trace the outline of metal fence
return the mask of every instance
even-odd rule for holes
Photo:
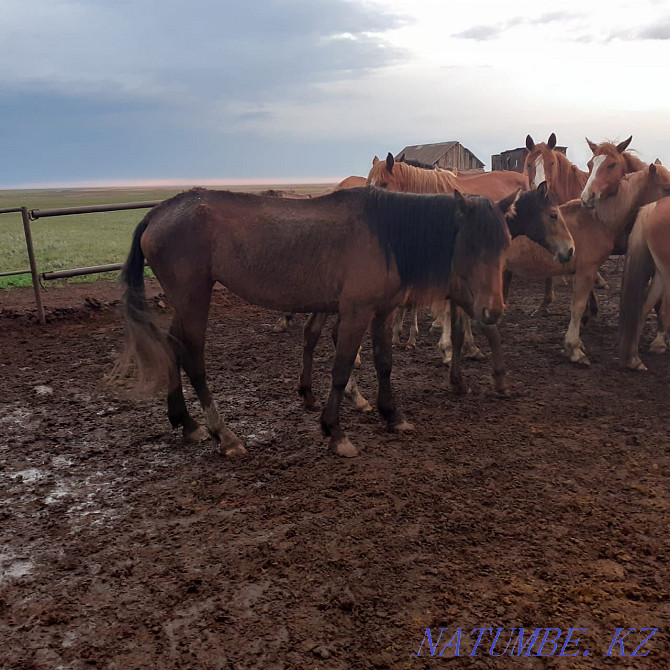
[[[118,270],[122,268],[122,263],[109,264],[49,272],[39,272],[35,256],[30,222],[38,219],[51,217],[139,209],[150,209],[162,201],[146,201],[141,202],[62,208],[45,210],[31,209],[20,207],[0,209],[0,214],[21,213],[30,269],[24,270],[18,270],[0,273],[0,276],[13,276],[27,274],[31,275],[39,323],[45,324],[46,320],[41,292],[41,280],[51,280]]]

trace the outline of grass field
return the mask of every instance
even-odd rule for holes
[[[40,219],[32,222],[31,226],[38,270],[44,272],[112,263],[123,261],[129,249],[132,232],[147,210],[131,210],[127,211],[72,215]],[[138,188],[97,188],[0,191],[0,209],[25,206],[29,209],[46,209],[127,202],[162,200],[182,191],[184,187]],[[0,272],[28,270],[29,265],[22,223],[21,214],[1,214],[0,219]],[[31,285],[30,274],[10,277],[0,277],[0,289]],[[317,184],[313,185],[281,185],[276,188],[291,189],[299,193],[317,193],[326,189],[328,185]],[[74,278],[67,281],[94,281],[98,279],[116,279],[119,273],[107,273]],[[272,187],[264,186],[233,187],[233,190],[258,191]]]

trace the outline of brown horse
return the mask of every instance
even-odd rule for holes
[[[545,183],[538,188],[520,194],[514,193],[496,204],[503,215],[512,238],[523,233],[560,257],[569,260],[574,250],[571,236],[561,216],[553,195],[547,191]],[[312,375],[313,353],[327,318],[327,314],[311,314],[304,327],[303,361],[298,390],[308,409],[317,406],[312,390]],[[505,393],[505,367],[498,333],[494,326],[482,326],[491,345],[493,356],[494,381],[499,392]],[[439,311],[439,319],[442,324],[443,332],[439,345],[445,356],[445,363],[452,360],[451,354],[447,359],[447,349],[451,350],[451,327],[452,317],[449,310],[449,301],[440,300],[433,303]],[[460,357],[461,347],[455,347],[459,353],[455,355],[450,374],[451,383],[455,390],[462,393],[468,391],[460,370]],[[370,410],[370,405],[360,393],[352,374],[345,392],[351,399],[358,410]],[[465,327],[465,334],[472,339],[469,321],[458,315],[457,328]]]
[[[570,324],[564,339],[564,345],[571,361],[585,365],[590,364],[580,339],[580,324],[600,266],[614,250],[617,242],[630,228],[640,207],[665,196],[670,188],[670,172],[662,167],[653,165],[633,173],[625,173],[626,157],[615,145],[601,146],[597,157],[602,157],[593,167],[591,176],[582,194],[583,201],[574,200],[562,205],[560,209],[575,242],[575,255],[569,263],[562,265],[555,262],[544,250],[531,247],[530,243],[517,245],[509,250],[506,259],[506,268],[516,274],[536,279],[567,274],[575,274],[572,299]]]
[[[620,350],[620,358],[628,368],[638,371],[647,371],[646,367],[638,356],[638,344],[644,320],[654,306],[661,300],[659,335],[649,350],[658,353],[667,349],[663,334],[670,326],[670,197],[665,197],[642,208],[639,212],[629,239],[624,271],[619,318]],[[652,282],[648,289],[648,283],[651,278]]]
[[[390,319],[396,307],[410,295],[444,295],[449,289],[469,306],[470,314],[485,323],[495,323],[502,312],[502,264],[510,237],[501,215],[486,198],[410,195],[371,189],[352,189],[309,200],[279,199],[248,194],[196,189],[173,197],[152,209],[137,227],[123,273],[126,332],[126,351],[118,363],[113,377],[121,376],[135,363],[140,382],[168,385],[168,416],[173,427],[182,426],[186,439],[202,439],[203,433],[186,408],[179,369],[183,367],[195,389],[204,411],[207,428],[228,455],[245,452],[242,441],[227,427],[218,412],[206,382],[204,344],[212,287],[217,281],[247,301],[273,310],[338,312],[340,320],[330,395],[321,415],[321,425],[333,452],[346,457],[358,454],[339,424],[340,402],[362,337],[370,323],[379,385],[378,409],[392,430],[403,431],[411,428],[395,405],[390,384],[391,366]],[[144,292],[143,268],[145,257],[176,311],[168,338],[153,324]]]
[[[418,193],[454,193],[455,190],[472,195],[483,195],[495,201],[500,200],[519,190],[528,190],[528,181],[525,176],[515,172],[498,171],[473,175],[466,178],[458,176],[451,172],[420,163],[397,162],[389,151],[385,161],[380,161],[376,155],[367,179],[367,184],[394,191]],[[415,306],[412,311],[408,348],[413,348],[416,344],[416,338],[418,331],[417,311]],[[394,327],[393,344],[399,345],[405,311],[400,309]],[[474,357],[483,356],[474,345],[470,355]]]

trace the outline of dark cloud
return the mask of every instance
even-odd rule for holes
[[[639,34],[639,38],[651,40],[666,40],[670,39],[670,20],[667,20],[666,22],[647,27],[648,28],[642,30]]]

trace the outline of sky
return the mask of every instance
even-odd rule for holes
[[[396,154],[406,145],[457,140],[490,167],[491,154],[524,145],[527,133],[538,143],[554,132],[571,160],[584,169],[591,154],[584,137],[596,142],[634,137],[631,145],[643,160],[670,163],[670,0],[579,0],[497,0],[261,0],[0,0],[0,188],[169,182],[182,184],[331,181],[354,174],[366,176],[374,155]]]

